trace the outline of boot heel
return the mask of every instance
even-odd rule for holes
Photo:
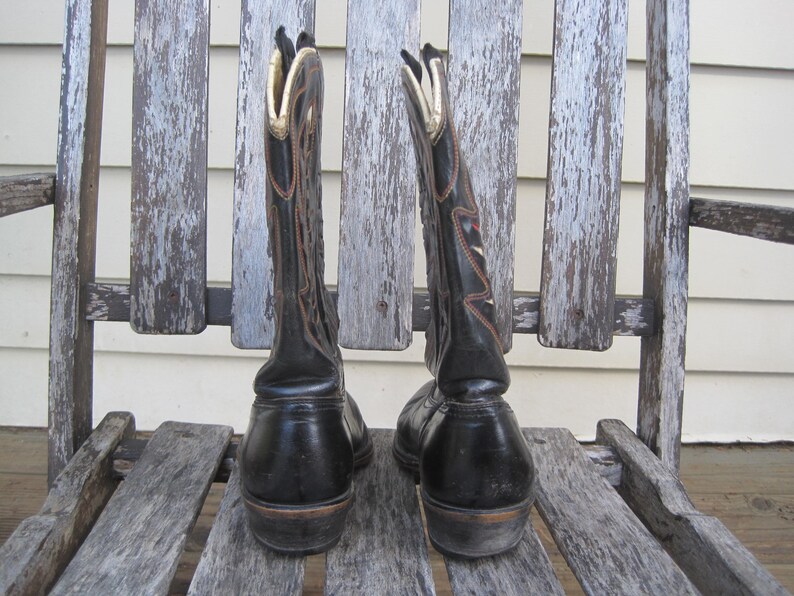
[[[296,506],[282,505],[266,503],[244,493],[243,498],[252,532],[257,541],[274,550],[285,554],[301,556],[325,552],[337,544],[343,531],[347,514],[353,503],[353,494],[352,489],[341,497],[320,503]]]
[[[444,555],[468,559],[494,555],[507,551],[516,546],[523,536],[532,501],[528,500],[512,506],[496,509],[485,510],[463,509],[444,504],[431,498],[422,491],[422,498],[430,540],[434,547]]]

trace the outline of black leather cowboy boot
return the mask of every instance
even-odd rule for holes
[[[267,91],[266,137],[265,141],[268,181],[266,196],[274,275],[276,333],[269,359],[254,378],[255,398],[246,434],[241,443],[238,456],[242,492],[253,533],[260,542],[278,551],[295,554],[309,554],[325,551],[338,542],[353,497],[352,478],[354,466],[366,464],[373,452],[368,433],[355,402],[345,391],[342,359],[337,343],[338,320],[335,306],[324,284],[320,165],[320,140],[323,87],[322,65],[312,37],[303,32],[297,39],[297,53],[281,27],[276,35],[276,48],[271,59]]]
[[[421,65],[404,50],[403,84],[418,167],[420,203],[431,305],[431,323],[428,328],[425,361],[435,379],[424,385],[405,406],[398,420],[394,446],[395,457],[405,466],[418,471],[430,540],[444,554],[468,558],[497,554],[515,546],[521,538],[533,498],[532,483],[534,471],[527,445],[510,407],[502,397],[510,382],[499,335],[494,325],[494,307],[479,228],[478,209],[470,185],[468,170],[459,149],[448,98],[446,76],[440,53],[428,44],[422,52],[431,79],[432,101],[429,106],[421,87]]]

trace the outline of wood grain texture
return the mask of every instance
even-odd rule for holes
[[[581,447],[570,432],[565,429],[529,429],[525,431],[537,472],[537,507],[555,542],[587,594],[697,594],[688,579],[620,497],[594,469]]]
[[[93,283],[86,286],[86,318],[93,321],[107,321],[126,322],[130,320],[130,286],[126,284],[115,284]],[[232,290],[227,287],[207,287],[206,292],[206,312],[207,324],[231,326],[232,314],[231,308],[232,296]]]
[[[95,279],[96,223],[107,26],[107,0],[68,0],[65,9],[65,35],[63,53],[55,194],[51,293],[48,408],[49,434],[48,480],[52,483],[71,456],[92,432],[93,323],[83,318],[81,288]]]
[[[102,421],[56,479],[42,508],[38,514],[23,521],[0,549],[0,592],[7,595],[21,595],[46,593],[61,573],[89,531],[116,487],[116,482],[113,476],[111,454],[122,439],[133,435],[135,428],[134,417],[128,413],[110,413]]]
[[[270,348],[274,334],[272,252],[269,246],[265,202],[266,170],[264,145],[266,108],[265,103],[269,58],[272,51],[275,30],[283,24],[288,35],[294,40],[302,29],[314,33],[315,0],[276,0],[272,2],[257,0],[243,0],[241,14],[234,196],[232,267],[232,343],[239,348]]]
[[[273,594],[301,595],[303,585],[305,558],[278,554],[258,543],[249,529],[248,521],[240,490],[239,471],[235,463],[219,509],[189,588],[188,594],[198,596],[208,594],[252,594],[265,592]]]
[[[647,5],[646,128],[645,238],[643,296],[654,301],[656,334],[642,339],[641,347],[637,434],[674,472],[679,466],[684,383],[685,344],[688,282],[689,151],[689,0],[648,0]]]
[[[532,524],[529,519],[524,537],[514,550],[500,555],[472,560],[464,560],[444,558],[452,592],[457,595],[482,595],[484,588],[488,593],[506,596],[521,596],[526,594],[561,595],[565,593]]]
[[[165,0],[138,0],[136,4],[134,51],[133,87],[131,267],[131,326],[140,333],[185,334],[201,332],[206,326],[205,303],[206,273],[207,125],[209,48],[209,0],[186,0],[176,3]]]
[[[177,566],[184,544],[197,516],[232,433],[231,427],[165,422],[155,431],[144,454],[108,503],[88,537],[55,586],[52,594],[103,594],[118,593],[143,594],[166,593]]]
[[[124,439],[113,453],[112,457],[114,477],[119,480],[125,479],[136,463],[142,456],[150,440],[143,438]],[[235,464],[237,451],[239,444],[239,439],[233,439],[228,445],[219,465],[216,475],[212,482],[224,483],[228,482]]]
[[[55,175],[51,173],[36,173],[21,175],[0,177],[0,217],[32,209],[49,204],[53,204],[55,192]]]
[[[751,445],[745,444],[716,446],[682,445],[681,477],[694,504],[705,515],[718,516],[789,591],[794,590],[794,524],[791,514],[794,510],[794,445]],[[47,429],[2,427],[0,431],[0,543],[5,541],[21,521],[39,511],[47,495]],[[216,484],[212,487],[186,547],[192,552],[183,558],[171,589],[174,594],[186,592],[223,495],[223,487]],[[560,580],[569,593],[578,593],[579,587],[556,548],[543,521],[533,512],[533,524],[548,552]],[[325,555],[307,558],[303,593],[315,595],[321,594],[325,575]],[[431,548],[430,556],[438,593],[450,594],[443,560]]]
[[[516,161],[519,109],[522,8],[522,0],[505,0],[499,3],[488,0],[451,0],[448,41],[448,71],[449,91],[460,148],[468,166],[471,183],[480,211],[481,230],[490,281],[495,303],[496,322],[505,351],[512,346],[512,301],[515,239]]]
[[[415,163],[399,75],[402,62],[400,51],[405,48],[416,55],[419,44],[419,0],[372,2],[368,0],[348,0],[341,218],[339,256],[339,344],[348,348],[394,350],[405,349],[412,342],[411,317],[413,282],[413,243],[416,184]]]
[[[541,276],[541,304],[539,342],[546,347],[604,350],[612,345],[612,317],[616,282],[617,246],[625,93],[627,0],[556,0],[545,224]]]
[[[119,284],[90,283],[86,289],[86,318],[95,321],[128,321],[130,314],[130,290],[127,284]],[[641,336],[650,335],[653,331],[653,304],[650,300],[635,298],[623,298],[617,297],[615,302],[613,331],[615,335],[628,336]],[[540,297],[522,294],[513,297],[513,333],[537,333]],[[232,300],[232,290],[227,287],[208,287],[207,292],[207,324],[212,325],[230,325],[232,320],[231,304]],[[424,331],[429,324],[430,317],[428,293],[413,293],[413,304],[412,327],[413,331]],[[333,299],[337,300],[337,292],[332,290],[331,295]]]
[[[345,530],[338,545],[327,553],[325,594],[434,594],[435,592],[413,475],[399,468],[391,452],[393,431],[373,430],[370,435],[374,445],[374,458],[368,466],[357,472],[354,478],[355,503],[347,518]]]
[[[783,207],[766,205],[748,204],[740,202],[690,198],[689,226],[699,227],[783,243],[794,244],[794,209]]]
[[[596,471],[612,486],[617,488],[621,485],[623,469],[622,461],[615,449],[605,445],[586,445],[584,448],[585,452],[590,460],[595,466]]]
[[[598,423],[597,440],[614,448],[625,464],[622,491],[628,503],[646,525],[658,538],[699,590],[706,594],[789,594],[717,518],[702,515],[691,502],[680,480],[619,420],[603,420]]]
[[[653,305],[651,301],[641,299],[619,297],[615,299],[613,311],[613,334],[621,336],[642,336],[651,334],[653,330]],[[518,294],[513,297],[513,319],[514,333],[538,333],[541,298],[535,295]]]

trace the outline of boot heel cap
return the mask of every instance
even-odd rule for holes
[[[490,510],[468,510],[449,506],[434,500],[423,493],[422,498],[431,543],[442,554],[456,558],[471,559],[499,554],[510,550],[518,544],[523,536],[532,502],[530,499],[513,506]]]
[[[280,553],[297,556],[303,556],[325,552],[337,544],[343,531],[346,517],[353,503],[352,491],[339,498],[324,503],[301,506],[286,506],[265,503],[245,495],[243,499],[246,509],[250,528],[256,540],[268,548]]]

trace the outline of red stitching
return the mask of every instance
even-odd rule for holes
[[[290,145],[291,146],[293,166],[292,178],[289,191],[284,191],[276,182],[272,175],[269,167],[267,169],[268,177],[280,196],[286,200],[289,200],[295,189],[297,176],[297,168],[296,151],[297,143],[296,137],[293,133]],[[295,105],[298,99],[305,91],[308,86],[308,80],[311,74],[321,69],[319,65],[315,65],[306,71],[305,78],[303,86],[294,91],[290,108],[290,125],[289,130],[291,134],[295,128],[294,120],[295,112]],[[270,160],[269,153],[269,144],[265,138],[266,163],[269,165]],[[272,132],[269,121],[266,128]]]
[[[503,352],[503,347],[499,334],[491,322],[487,320],[483,314],[471,303],[478,299],[487,299],[491,295],[491,290],[490,283],[487,277],[477,264],[467,244],[464,240],[463,233],[460,221],[460,215],[465,214],[472,218],[478,218],[478,209],[471,192],[468,176],[463,175],[465,194],[472,208],[468,210],[464,207],[457,207],[452,211],[453,219],[455,226],[456,236],[476,274],[480,279],[485,289],[481,292],[468,294],[464,299],[464,303],[469,310],[490,330]]]

